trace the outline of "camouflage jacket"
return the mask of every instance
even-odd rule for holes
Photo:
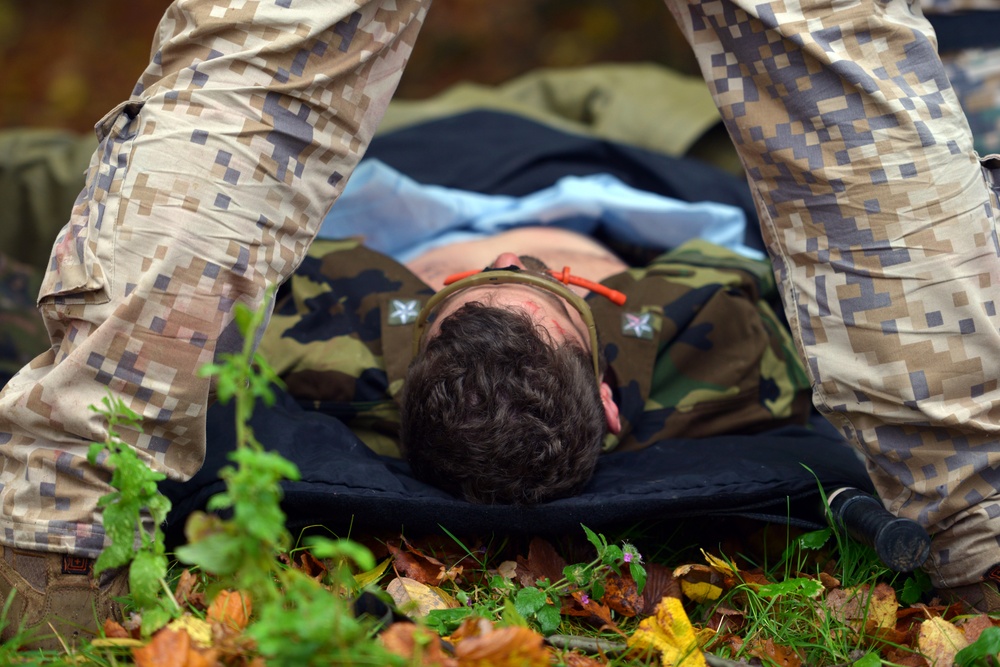
[[[634,450],[663,439],[754,432],[805,419],[808,413],[808,381],[790,337],[764,298],[775,293],[769,263],[747,259],[705,242],[695,241],[660,256],[644,268],[630,269],[603,282],[629,296],[624,308],[592,294],[589,300],[609,365],[611,385],[622,416],[622,433],[608,438],[605,449]],[[396,403],[411,356],[414,318],[433,291],[403,266],[353,240],[316,242],[305,262],[279,294],[273,318],[261,341],[261,351],[284,379],[290,392],[310,408],[339,417],[376,452],[398,456],[399,409]]]

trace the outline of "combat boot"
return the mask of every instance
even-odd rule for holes
[[[119,604],[114,598],[128,594],[128,568],[102,572],[99,577],[93,577],[93,559],[62,554],[23,550],[0,546],[0,610],[14,592],[0,635],[0,642],[6,642],[20,632],[26,640],[21,644],[24,648],[58,650],[95,637],[104,620],[109,618],[120,620],[121,612]]]

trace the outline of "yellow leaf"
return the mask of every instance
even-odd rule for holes
[[[387,558],[371,570],[354,575],[355,582],[358,589],[362,589],[378,580],[385,572],[392,561],[392,558]]]
[[[453,607],[437,592],[428,586],[408,577],[397,577],[387,584],[386,590],[403,613],[410,614],[420,617],[425,617],[432,609],[447,609]]]
[[[708,553],[704,549],[700,549],[703,555],[710,566],[721,574],[726,575],[736,575],[737,571],[728,563],[724,560]]]
[[[703,565],[695,564],[686,564],[678,567],[673,571],[673,577],[679,581],[682,592],[691,600],[701,603],[717,600],[723,594],[722,578],[717,570]]]
[[[939,617],[933,617],[924,621],[921,625],[918,638],[918,647],[931,667],[939,666],[944,667],[954,664],[954,657],[957,652],[969,644],[964,633],[951,623]]]
[[[211,646],[212,642],[212,632],[211,625],[206,621],[189,614],[185,614],[179,618],[169,623],[166,627],[175,632],[182,632],[186,631],[190,638],[192,643],[201,648],[206,648]]]
[[[659,651],[663,667],[706,667],[706,662],[698,643],[698,639],[679,599],[672,597],[664,597],[657,607],[655,615],[644,619],[628,641],[629,649],[652,649]]]

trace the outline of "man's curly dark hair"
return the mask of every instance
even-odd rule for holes
[[[572,344],[554,346],[547,331],[535,324],[527,313],[470,302],[442,321],[439,334],[429,340],[411,364],[402,393],[402,447],[416,477],[472,502],[530,505],[578,493],[593,474],[606,428],[606,418],[589,353]]]

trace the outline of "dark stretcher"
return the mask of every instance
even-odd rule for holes
[[[284,483],[284,506],[293,533],[321,524],[342,535],[406,531],[408,535],[446,530],[461,534],[556,535],[574,533],[582,523],[595,530],[611,530],[644,521],[659,522],[694,518],[743,517],[812,529],[827,525],[821,497],[842,488],[857,489],[834,497],[834,514],[853,536],[874,547],[887,564],[899,570],[915,569],[927,557],[927,534],[913,522],[894,519],[869,495],[872,489],[863,464],[837,433],[817,415],[811,428],[787,427],[762,433],[662,441],[640,451],[604,454],[595,475],[581,495],[534,507],[469,505],[412,477],[405,461],[375,455],[337,418],[303,408],[287,393],[279,392],[278,404],[270,408],[258,406],[251,424],[258,440],[298,465],[302,480]],[[368,153],[420,182],[492,194],[526,195],[553,184],[562,176],[610,173],[631,186],[687,201],[715,201],[741,207],[752,222],[757,219],[745,181],[706,164],[600,140],[567,134],[517,116],[489,111],[477,111],[432,121],[377,137]],[[208,456],[202,470],[187,483],[165,482],[162,486],[175,505],[167,524],[168,542],[181,543],[184,519],[224,488],[217,475],[235,445],[234,410],[218,403],[208,411]],[[746,239],[747,246],[764,247],[753,223]]]

